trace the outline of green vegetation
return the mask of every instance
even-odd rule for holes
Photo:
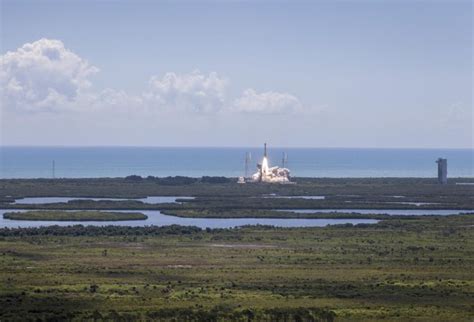
[[[239,185],[233,180],[227,183],[221,177],[204,177],[200,179],[182,177],[154,178],[140,178],[139,179],[109,178],[85,179],[8,179],[0,180],[0,209],[23,209],[92,210],[96,209],[109,210],[191,210],[200,211],[204,209],[214,211],[233,210],[227,213],[239,214],[234,210],[310,209],[459,209],[470,210],[474,209],[474,185],[456,185],[455,182],[474,182],[474,179],[451,179],[449,185],[438,185],[434,179],[405,178],[343,178],[339,179],[327,178],[296,178],[297,185],[249,184]],[[194,200],[179,200],[179,204],[170,203],[153,205],[131,200],[105,201],[79,200],[62,203],[30,205],[11,204],[15,198],[28,197],[49,197],[81,197],[140,198],[148,196],[195,196]],[[271,198],[271,193],[280,196],[325,196],[324,200],[305,199]],[[275,213],[280,218],[284,213]],[[409,203],[422,203],[417,206]]]
[[[26,212],[8,212],[3,215],[4,219],[43,221],[115,221],[138,220],[144,220],[148,218],[147,216],[141,213],[123,212],[78,211],[28,211]]]
[[[178,210],[166,210],[162,211],[163,214],[181,217],[200,218],[290,218],[313,219],[395,219],[399,219],[401,216],[392,216],[384,214],[362,214],[354,212],[350,213],[340,212],[332,212],[324,213],[320,212],[310,213],[299,213],[288,211],[265,210],[259,209],[198,209],[182,210],[176,209]],[[409,219],[417,216],[405,216],[402,218]]]
[[[402,178],[386,178],[366,179],[296,178],[297,185],[237,184],[234,179],[173,177],[163,178],[131,176],[127,178],[0,180],[0,208],[35,210],[25,214],[65,214],[71,217],[71,212],[104,215],[100,212],[76,211],[90,209],[112,210],[117,209],[135,210],[158,209],[165,213],[184,217],[341,218],[369,218],[381,220],[376,224],[337,225],[320,228],[278,228],[266,226],[250,226],[232,229],[205,229],[178,226],[160,227],[84,226],[25,228],[0,228],[0,320],[6,320],[213,321],[309,321],[381,320],[470,321],[474,315],[474,214],[450,216],[397,216],[356,214],[357,209],[474,209],[474,185],[454,185],[454,181],[474,183],[474,179],[451,179],[448,185],[437,185],[434,179]],[[137,201],[98,201],[86,200],[40,205],[11,205],[15,198],[48,196],[134,198],[149,196],[195,196],[196,199],[177,204],[150,205]],[[300,214],[275,209],[354,209],[354,213],[324,213]],[[281,196],[325,196],[324,200],[272,198],[270,194]]]
[[[408,220],[384,220],[375,225],[347,225],[313,228],[288,229],[257,226],[234,229],[205,230],[189,227],[87,227],[81,226],[20,229],[0,229],[0,295],[1,319],[101,320],[239,321],[297,321],[392,320],[459,321],[470,320],[474,315],[474,229],[474,215],[419,217]]]
[[[132,175],[125,177],[125,180],[134,181],[140,181],[145,180],[149,182],[153,182],[162,185],[169,185],[173,186],[180,185],[188,185],[196,183],[206,183],[215,184],[230,183],[233,179],[225,177],[219,176],[204,176],[200,179],[196,178],[180,176],[176,176],[172,177],[171,176],[165,177],[159,177],[149,176],[145,178],[137,175]]]
[[[344,200],[359,200],[365,198],[372,200],[389,201],[437,201],[442,202],[449,198],[448,202],[472,201],[473,185],[456,185],[456,182],[474,182],[474,178],[450,178],[449,185],[437,185],[436,179],[424,178],[294,178],[297,185],[252,184],[239,185],[233,179],[228,183],[204,183],[192,178],[180,177],[183,182],[191,181],[189,184],[174,185],[162,184],[163,180],[153,180],[141,179],[137,181],[120,178],[59,179],[0,179],[0,198],[4,200],[12,200],[21,197],[61,197],[96,197],[139,198],[149,196],[171,196],[228,197],[257,196],[274,193],[280,195],[321,195]],[[393,199],[394,195],[407,197],[401,200]]]
[[[31,228],[0,228],[0,237],[29,236],[112,236],[152,236],[175,235],[183,235],[201,232],[200,228],[193,226],[182,226],[178,225],[162,226],[146,226],[142,227],[120,226],[114,226],[110,225],[102,226],[86,226],[79,224],[75,225],[69,226],[60,226],[56,225]]]

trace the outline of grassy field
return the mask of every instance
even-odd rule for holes
[[[474,317],[474,215],[429,217],[383,221],[376,225],[353,226],[349,225],[319,228],[280,229],[268,227],[245,227],[240,229],[210,230],[168,228],[82,227],[52,227],[41,229],[0,229],[0,320],[52,319],[169,320],[250,321],[255,320],[278,321],[314,321],[377,320],[471,321]]]
[[[0,180],[0,208],[33,210],[21,216],[72,216],[62,210],[76,210],[77,214],[105,213],[77,211],[88,209],[160,210],[166,213],[183,217],[229,218],[233,217],[292,218],[371,218],[380,220],[378,224],[342,225],[319,228],[283,228],[251,226],[234,229],[201,230],[196,227],[128,227],[114,226],[96,227],[79,225],[66,227],[55,226],[16,229],[0,228],[0,321],[21,320],[131,321],[136,320],[189,321],[384,321],[474,321],[474,215],[438,216],[389,216],[381,214],[362,215],[350,212],[302,214],[274,210],[279,209],[465,209],[474,209],[474,185],[455,185],[455,182],[474,182],[473,178],[451,179],[449,185],[437,185],[434,179],[402,178],[347,179],[316,178],[296,178],[297,185],[237,184],[232,180],[208,178],[204,180],[184,178],[134,178]],[[11,203],[17,197],[112,197],[135,198],[149,196],[193,196],[197,199],[175,204],[147,204],[137,201],[98,201],[86,200],[40,205],[16,205]],[[325,196],[322,200],[278,198],[274,196]]]
[[[18,220],[41,221],[115,221],[138,220],[144,220],[148,218],[147,216],[141,213],[125,212],[113,212],[105,211],[101,212],[97,211],[28,211],[24,212],[10,212],[4,213],[3,217],[6,219]]]

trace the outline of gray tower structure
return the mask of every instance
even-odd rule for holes
[[[447,184],[447,159],[443,158],[438,158],[436,162],[438,165],[438,183],[441,184]]]

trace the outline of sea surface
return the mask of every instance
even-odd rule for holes
[[[188,148],[156,147],[0,147],[0,178],[21,178],[82,177],[121,177],[134,174],[144,176],[174,176],[178,175],[195,177],[208,176],[228,176],[235,177],[245,175],[245,156],[247,152],[251,154],[248,175],[256,171],[256,163],[262,159],[263,148]],[[291,175],[297,177],[437,177],[436,159],[440,157],[448,158],[448,177],[474,177],[474,149],[382,149],[316,148],[274,148],[270,146],[268,150],[270,165],[282,165],[283,153],[287,153],[288,159],[286,165],[291,171]]]

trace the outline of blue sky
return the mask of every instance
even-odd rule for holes
[[[258,1],[254,2],[208,1],[9,1],[1,0],[1,55],[12,54],[2,62],[2,145],[133,145],[182,146],[259,146],[263,140],[282,146],[349,147],[432,147],[473,148],[472,84],[472,3],[468,1]],[[48,60],[47,52],[58,51],[60,60]]]

